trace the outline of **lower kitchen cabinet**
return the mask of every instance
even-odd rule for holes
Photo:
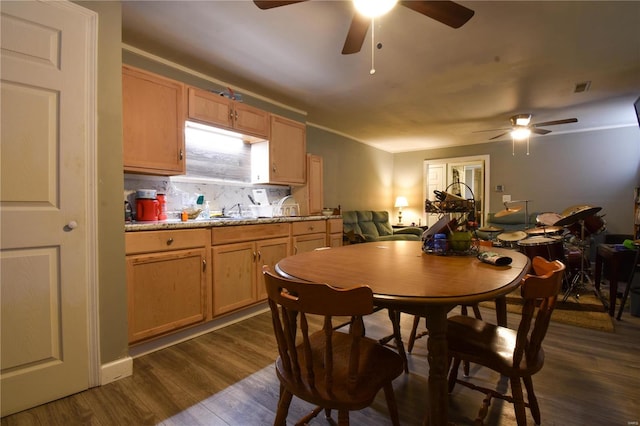
[[[327,228],[326,220],[314,220],[312,221],[304,221],[292,223],[292,234],[293,254],[297,254],[314,250],[321,247],[327,247],[327,236],[326,232]]]
[[[204,230],[184,230],[180,231],[157,231],[125,234],[127,254],[126,259],[126,269],[128,296],[128,342],[133,343],[173,331],[180,328],[202,322],[207,319],[208,279],[208,257],[209,233]]]
[[[266,299],[261,267],[266,264],[273,268],[278,261],[290,254],[289,224],[281,223],[279,224],[249,225],[215,228],[212,231],[213,289],[213,316],[224,314]]]
[[[343,245],[343,219],[327,219],[327,230],[328,242],[330,247],[338,247]]]

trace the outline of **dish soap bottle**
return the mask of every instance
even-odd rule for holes
[[[205,204],[204,209],[202,214],[204,219],[207,220],[211,219],[210,218],[210,201],[206,201]]]

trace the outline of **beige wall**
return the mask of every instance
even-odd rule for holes
[[[103,365],[128,355],[127,323],[127,301],[125,275],[124,235],[123,231],[124,223],[122,190],[123,186],[122,143],[121,50],[121,2],[105,1],[76,2],[98,13],[98,136],[98,229],[99,295],[100,354]]]
[[[389,210],[389,206],[393,204],[393,155],[324,130],[311,126],[307,126],[307,152],[323,156],[324,192],[324,203],[326,207],[336,208],[339,204],[343,210],[368,209],[373,210]]]

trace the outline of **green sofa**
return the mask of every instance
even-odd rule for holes
[[[380,241],[397,240],[403,240],[420,241],[424,229],[417,227],[411,227],[393,228],[390,223],[388,211],[355,210],[342,212],[343,224],[345,241],[351,243]]]

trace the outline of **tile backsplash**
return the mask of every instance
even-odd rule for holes
[[[237,207],[238,203],[244,215],[249,215],[249,207],[252,203],[249,197],[254,189],[265,188],[270,203],[274,203],[291,193],[290,187],[286,186],[245,184],[179,176],[173,177],[166,177],[130,174],[124,174],[124,200],[129,201],[135,212],[136,189],[153,189],[165,194],[167,199],[167,213],[169,218],[178,218],[181,210],[194,203],[199,195],[204,195],[205,201],[209,201],[211,211],[220,211],[224,209],[228,212],[232,207],[234,212],[238,212]]]

